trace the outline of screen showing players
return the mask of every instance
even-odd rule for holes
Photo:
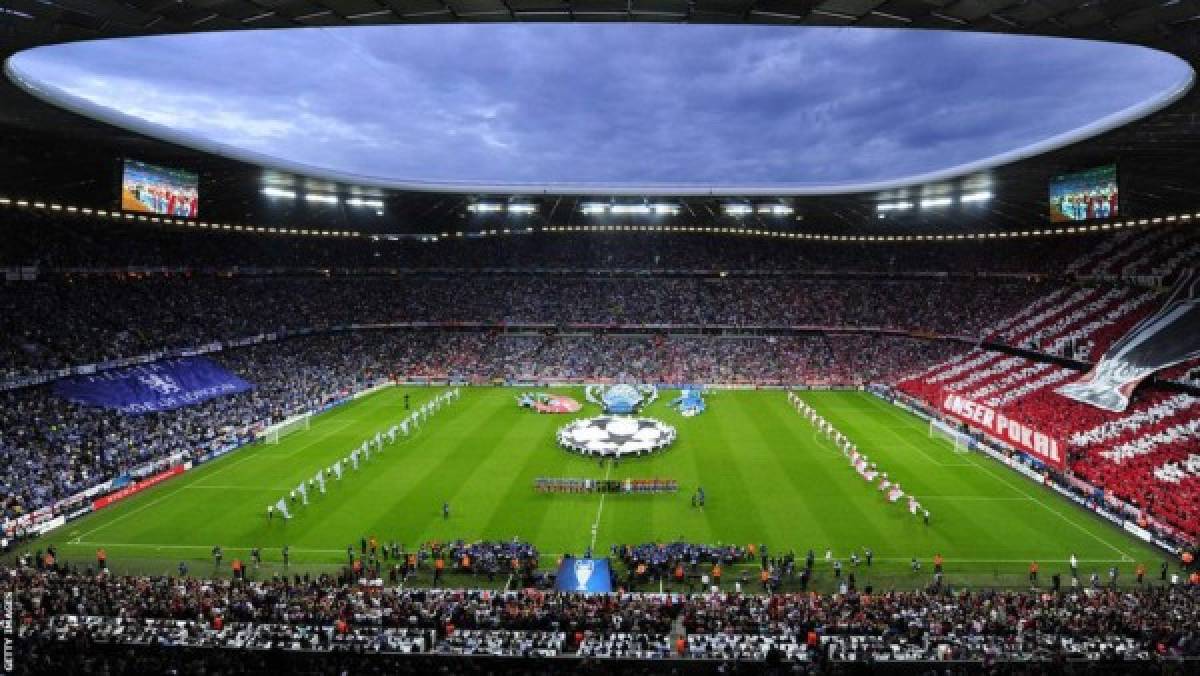
[[[198,174],[188,171],[163,167],[127,159],[124,163],[121,190],[121,210],[142,212],[175,217],[196,218],[198,214]]]
[[[1051,180],[1049,193],[1051,222],[1066,222],[1113,218],[1118,216],[1118,191],[1117,168],[1114,163],[1082,171],[1056,176]]]

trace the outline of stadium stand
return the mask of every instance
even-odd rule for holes
[[[1200,262],[1196,190],[1200,103],[1191,78],[1149,101],[1006,154],[895,182],[903,163],[847,158],[882,169],[881,181],[816,195],[817,185],[772,184],[749,164],[729,169],[751,194],[665,182],[640,196],[632,182],[577,184],[582,194],[554,194],[554,186],[412,183],[353,185],[257,151],[222,157],[222,142],[137,131],[135,106],[105,121],[84,116],[86,95],[58,109],[53,85],[22,78],[13,58],[0,85],[0,328],[0,672],[27,674],[801,674],[1200,673],[1200,358],[1170,365],[1139,384],[1120,413],[1059,394],[1164,302],[1168,287]],[[553,21],[736,24],[941,29],[1112,42],[1200,64],[1197,0],[909,0],[437,3],[354,0],[218,0],[38,2],[0,5],[0,56],[82,40],[293,28],[330,38],[338,25]],[[510,394],[469,385],[508,385],[531,397],[579,384],[711,387],[712,405],[689,430],[703,441],[647,461],[656,471],[678,456],[695,471],[671,486],[727,478],[761,510],[715,494],[713,509],[636,494],[577,495],[527,492],[529,479],[586,468],[607,483],[647,481],[607,460],[527,456],[534,426],[549,431],[563,419],[515,408]],[[792,403],[810,397],[896,459],[915,459],[938,514],[901,522],[846,493],[817,464],[844,436],[771,414],[786,388]],[[55,391],[61,380],[201,354],[254,387],[166,411],[133,415],[74,403]],[[317,510],[287,515],[334,466],[379,420],[428,416],[427,385],[495,396],[495,409],[457,409],[390,454],[396,474],[360,474]],[[946,110],[930,110],[897,85],[897,104],[880,115],[921,118],[860,143],[898,143],[948,158],[946,140],[965,135],[976,150],[1004,139],[1004,105],[973,118],[969,88]],[[202,479],[220,456],[257,442],[273,426],[310,428],[314,429],[221,461],[295,466],[286,488],[250,472],[196,495],[214,506],[209,531],[204,509],[151,510],[168,492],[153,479],[178,470]],[[570,512],[562,549],[607,550],[613,593],[555,592],[560,572],[589,588],[570,551],[538,551]],[[988,435],[946,410],[957,397],[1058,444],[1053,458]],[[116,185],[116,164],[142,162],[196,177],[182,211],[155,190]],[[1095,93],[1120,101],[1122,73],[1066,74],[1081,85],[1038,107],[1038,128],[1057,129],[1059,106]],[[356,540],[333,542],[305,528],[318,521],[332,531],[392,533],[415,542]],[[189,576],[211,538],[254,565],[221,563]],[[814,551],[801,564],[789,548],[798,532],[836,574],[811,585]],[[1060,179],[1108,168],[1112,181],[1059,193]],[[932,87],[947,89],[939,64],[897,59],[888,67],[933,74]],[[368,407],[321,414],[370,393],[379,408],[329,431]],[[817,115],[855,128],[852,106],[829,105]],[[746,109],[781,106],[778,86],[757,101],[724,96]],[[509,167],[533,158],[538,143],[507,144]],[[538,127],[537,109],[572,112],[552,101],[530,101],[522,122]],[[229,112],[223,122],[251,136],[273,132]],[[539,533],[511,503],[536,496]],[[772,544],[730,543],[729,533],[762,531]],[[969,78],[965,82],[1013,90],[1020,78]],[[461,121],[444,132],[493,142]],[[346,38],[357,59],[386,62]],[[1004,525],[1040,543],[1020,547]],[[260,543],[282,555],[262,566]],[[736,396],[766,403],[734,410]],[[103,540],[85,537],[121,521]],[[721,543],[687,541],[702,531]],[[262,55],[283,73],[294,65]],[[956,568],[943,580],[943,552]],[[497,54],[496,73],[515,65]]]
[[[0,206],[7,241],[0,253],[0,266],[34,266],[43,271],[115,270],[135,268],[179,268],[193,271],[242,269],[299,270],[350,270],[543,269],[633,269],[780,272],[861,271],[979,273],[1029,275],[1058,273],[1077,259],[1080,250],[1091,250],[1118,238],[1130,237],[1133,230],[1038,239],[1039,257],[1027,257],[1028,243],[1020,240],[904,242],[899,249],[877,243],[811,240],[777,240],[733,234],[554,232],[484,236],[439,238],[395,237],[359,233],[355,236],[307,236],[122,222],[90,215],[43,212]]]
[[[123,664],[155,665],[162,647],[203,647],[212,652],[248,649],[306,653],[317,660],[330,653],[453,657],[461,655],[661,659],[680,653],[697,660],[787,660],[822,665],[861,661],[1022,663],[1027,661],[1125,663],[1140,660],[1176,660],[1200,657],[1200,640],[1193,619],[1200,610],[1200,587],[1163,586],[1134,591],[1091,589],[1063,592],[910,592],[747,595],[730,593],[570,595],[534,590],[511,591],[402,589],[370,581],[340,583],[328,577],[280,579],[258,582],[162,577],[126,577],[58,569],[0,569],[6,589],[13,591],[17,633],[32,663],[46,667],[77,664],[65,646],[120,646]],[[90,659],[104,661],[106,653],[89,651]],[[429,662],[450,669],[454,662]]]

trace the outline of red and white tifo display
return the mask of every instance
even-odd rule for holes
[[[560,447],[584,455],[615,458],[640,456],[656,452],[666,448],[675,441],[677,432],[674,427],[656,419],[613,415],[592,417],[574,421],[560,428],[557,434],[557,440]]]

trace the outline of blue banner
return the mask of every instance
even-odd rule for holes
[[[598,559],[566,557],[560,566],[556,578],[556,589],[561,592],[576,593],[609,593],[613,590],[608,559]]]
[[[206,357],[183,357],[89,375],[71,377],[56,381],[53,391],[57,396],[79,404],[114,409],[126,414],[142,414],[169,410],[192,405],[217,397],[246,391],[252,388],[252,384],[238,377]]]

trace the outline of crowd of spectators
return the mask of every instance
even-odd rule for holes
[[[724,278],[599,278],[510,275],[429,275],[397,277],[233,277],[180,275],[148,277],[128,276],[72,277],[0,284],[0,378],[10,378],[67,367],[266,334],[357,324],[436,322],[504,324],[700,325],[710,327],[872,327],[957,335],[975,335],[999,315],[1027,304],[1040,286],[1022,282],[987,280],[848,280]]]
[[[57,568],[44,570],[0,569],[5,590],[12,592],[16,632],[22,645],[91,644],[251,647],[318,652],[354,649],[361,652],[513,656],[565,656],[774,660],[805,662],[840,661],[1048,660],[1053,659],[1130,660],[1200,658],[1200,588],[1193,585],[1147,586],[1135,590],[1075,589],[1068,591],[950,591],[742,594],[733,592],[575,595],[529,589],[502,591],[399,588],[368,580],[339,582],[329,577],[276,578],[257,582],[166,577],[126,577]]]
[[[77,404],[56,397],[48,386],[0,392],[0,498],[5,518],[52,503],[156,459],[182,452],[194,457],[244,441],[261,428],[300,412],[313,410],[354,391],[388,372],[380,342],[367,335],[348,334],[311,338],[222,353],[219,360],[228,368],[256,386],[251,390],[179,409],[135,416]]]

